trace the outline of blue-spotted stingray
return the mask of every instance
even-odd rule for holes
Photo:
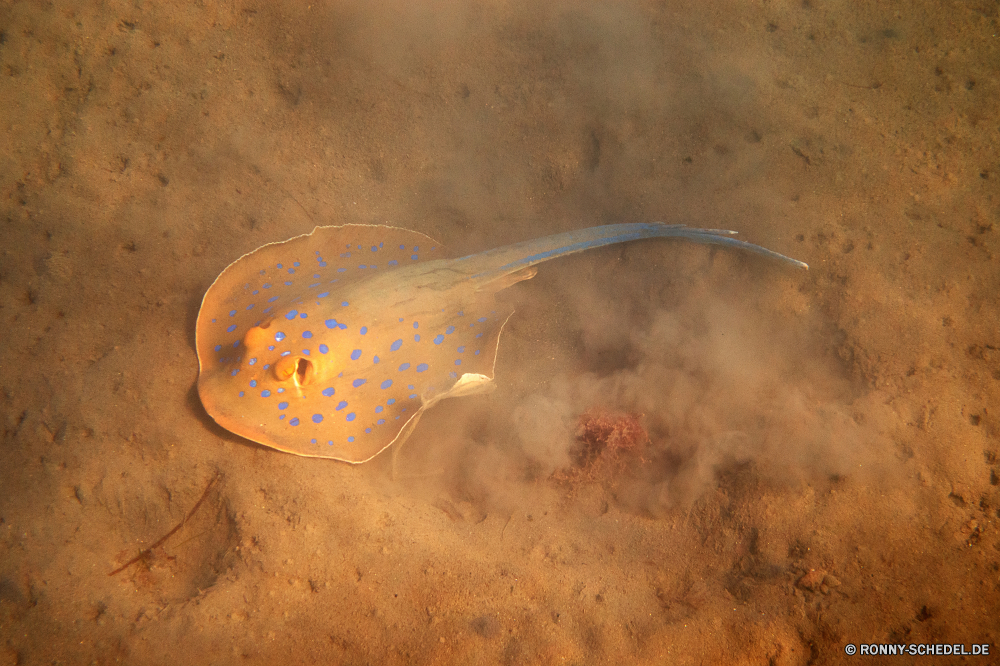
[[[732,237],[736,232],[651,223],[600,226],[554,235],[452,259],[441,244],[420,233],[387,226],[354,225],[317,227],[309,234],[263,246],[229,265],[205,293],[197,321],[196,344],[200,367],[197,390],[208,413],[221,426],[247,439],[293,454],[362,464],[409,436],[423,412],[445,398],[472,395],[491,388],[501,332],[513,309],[495,302],[496,292],[535,275],[536,264],[580,251],[634,240],[662,237],[735,247],[807,268],[804,263]]]

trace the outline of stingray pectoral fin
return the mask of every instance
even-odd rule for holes
[[[464,373],[458,380],[452,388],[447,393],[444,397],[462,397],[492,392],[495,388],[493,379],[485,375],[472,373]]]
[[[426,408],[425,404],[410,418],[390,445],[392,450],[391,459],[391,475],[393,480],[397,480],[397,465],[401,449],[411,435]]]
[[[529,266],[529,267],[501,276],[488,283],[479,286],[476,291],[482,291],[487,288],[494,293],[507,288],[519,282],[531,279],[536,276],[538,270],[536,266]]]
[[[463,397],[488,393],[495,389],[494,379],[482,374],[465,373],[446,391],[439,393],[424,401],[421,409],[426,410],[446,398]]]
[[[394,480],[398,478],[397,470],[400,451],[412,432],[424,411],[446,398],[463,397],[488,393],[495,389],[494,380],[486,375],[474,373],[465,373],[453,384],[451,388],[424,401],[421,407],[404,427],[392,444],[392,454],[391,473]]]

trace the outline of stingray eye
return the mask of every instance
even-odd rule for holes
[[[275,366],[275,373],[278,380],[283,381],[294,379],[296,385],[302,386],[311,383],[314,377],[315,372],[313,364],[308,358],[287,356],[281,359]]]

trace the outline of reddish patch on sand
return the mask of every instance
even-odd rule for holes
[[[642,455],[649,442],[648,434],[641,423],[639,415],[633,414],[614,413],[591,409],[581,415],[576,435],[576,443],[570,451],[571,465],[553,473],[552,478],[558,482],[577,483],[612,482],[625,472],[636,465],[646,462]]]

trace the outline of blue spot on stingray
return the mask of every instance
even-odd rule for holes
[[[355,379],[352,383],[353,387],[357,388],[365,384],[366,383],[366,379],[362,378],[357,378],[359,379]]]
[[[403,340],[399,339],[395,341],[394,341],[390,347],[390,351],[396,351],[400,349],[402,345],[402,341]]]
[[[370,428],[366,428],[365,431],[366,434],[370,434],[372,431],[373,430],[369,427]]]
[[[222,345],[216,345],[214,349],[214,351],[218,352],[221,351],[222,347]]]
[[[286,418],[286,416],[285,414],[281,414],[280,416],[279,414],[279,420],[282,420]]]
[[[252,293],[252,295],[257,295],[259,294],[259,290],[253,290]]]
[[[290,286],[294,283],[291,281],[285,281],[284,284],[286,286]]]
[[[294,417],[289,421],[289,425],[292,426],[298,426],[300,422],[298,417]]]
[[[450,326],[446,329],[445,334],[449,335],[453,333],[455,331],[455,327],[454,326]]]
[[[356,415],[354,412],[350,412],[352,413],[348,413],[346,417],[346,421],[350,422],[356,419]]]
[[[293,266],[298,267],[300,266],[300,262],[296,262],[298,261],[294,262],[293,261]]]
[[[371,250],[372,252],[376,252],[378,249],[378,247],[376,246],[371,246]]]
[[[238,312],[235,310],[231,310],[229,314],[230,317],[235,316],[235,314]]]
[[[271,396],[271,392],[270,391],[265,389],[261,391],[261,397],[265,398]]]
[[[283,265],[280,263],[275,266],[279,269],[283,268]]]
[[[280,342],[285,339],[286,336],[284,332],[277,332],[274,337],[276,342]]]
[[[393,266],[398,265],[398,261],[396,260],[390,260],[388,263],[389,266]]]
[[[487,318],[483,317],[481,317],[476,320],[481,323],[487,321]]]
[[[387,379],[382,382],[380,386],[381,389],[385,389],[389,388],[392,384],[392,380],[391,379]]]
[[[412,256],[411,254],[411,260],[416,260],[418,259],[418,255],[417,254],[413,254]]]
[[[410,400],[411,399],[416,399],[418,396],[416,394],[412,394],[408,396]]]
[[[387,405],[391,405],[390,406],[396,402],[395,399],[390,399],[388,400],[387,401]]]
[[[313,438],[310,440],[312,444],[316,444],[317,443],[317,439],[315,438]]]
[[[320,414],[314,414],[312,417],[312,421],[317,424],[322,422],[324,417]]]
[[[380,361],[380,360],[379,356],[375,355],[373,358],[373,362],[374,364],[378,364]]]
[[[322,354],[326,354],[329,350],[328,346],[324,344],[320,344],[319,346],[319,350]]]
[[[384,408],[380,405],[375,407],[375,413],[380,413],[382,412]]]
[[[285,389],[283,388],[278,388],[276,392],[280,394],[285,392]]]
[[[417,365],[415,369],[419,374],[419,372],[423,372],[427,370],[429,366],[425,363],[422,363]]]
[[[343,409],[348,405],[347,401],[342,401],[336,406],[335,411],[339,411]]]
[[[330,329],[334,329],[338,327],[338,322],[334,319],[328,319],[325,321],[325,325]]]
[[[358,267],[359,269],[364,270],[364,269],[368,268],[368,266],[364,264],[360,264]]]
[[[355,441],[355,437],[353,436],[349,436],[346,440],[350,443]]]
[[[346,272],[347,269],[345,268],[338,268],[338,273]]]
[[[476,349],[478,350],[475,350],[474,355],[478,355],[477,356],[480,354],[480,350]]]
[[[301,334],[303,338],[312,338],[313,336],[312,332],[310,331],[305,331]]]
[[[235,376],[239,371],[239,369],[235,369],[231,372],[231,376]]]
[[[238,397],[244,397],[245,394],[244,391],[240,391],[238,395],[240,396]]]
[[[419,327],[419,323],[416,321],[414,321],[413,326],[414,330],[415,329]]]
[[[310,355],[310,350],[308,349],[303,349],[302,351],[304,355]]]
[[[459,353],[464,353],[465,349],[465,345],[457,347],[457,352]]]
[[[317,294],[318,299],[319,298],[323,298],[329,296],[329,292],[324,292]]]
[[[360,333],[361,335],[365,335],[366,334],[368,330],[366,326],[362,326],[360,329]]]
[[[300,318],[304,319],[308,317],[307,313],[303,312],[302,312],[299,314]]]
[[[236,330],[237,326],[234,324],[235,325],[231,325],[226,329],[227,333],[230,333]]]
[[[251,380],[249,384],[250,384],[250,386],[255,388],[257,385],[257,380]]]
[[[456,359],[454,364],[457,365],[455,366],[461,365],[462,362],[461,359]]]
[[[347,327],[347,325],[342,323],[339,323],[338,326],[339,329],[346,329]]]
[[[278,405],[279,410],[282,410],[286,409],[289,405],[289,403],[285,401],[281,401]]]
[[[409,384],[407,388],[410,390],[414,390],[415,386],[411,384],[410,386]]]
[[[474,337],[478,338],[482,337],[483,334],[481,333],[479,333]]]
[[[269,351],[273,351],[275,350],[275,346],[273,345],[269,345],[268,348]],[[265,366],[265,370],[267,367],[269,366]]]
[[[399,367],[399,371],[404,371],[410,368],[410,363],[404,363]]]
[[[344,307],[346,307],[350,304],[349,303],[348,301],[344,301],[340,304]]]
[[[456,372],[453,371],[449,373],[452,378],[457,378],[458,376]]]
[[[267,289],[271,288],[272,285],[270,283],[266,283],[261,286],[265,289]]]
[[[335,389],[332,387],[327,387],[322,391],[322,395],[329,397],[333,396],[335,393]]]
[[[296,271],[292,268],[290,268],[286,271],[290,274],[294,274],[295,272]]]
[[[414,246],[413,249],[415,252],[419,250],[419,246]]]
[[[444,340],[444,336],[440,334],[433,339],[434,344],[440,345],[443,341]]]
[[[460,311],[456,314],[461,317],[464,316],[464,311]]]
[[[406,249],[405,248],[405,245],[399,245],[399,249],[402,250]]]
[[[267,302],[271,303],[279,299],[281,297],[276,295],[270,298],[269,298]]]
[[[246,307],[247,312],[248,311],[251,310],[255,305],[256,304],[251,304]]]
[[[385,424],[385,419],[381,419],[377,420],[377,425],[381,425]]]
[[[362,349],[357,349],[353,350],[350,356],[351,360],[357,360],[361,357],[362,353]]]

